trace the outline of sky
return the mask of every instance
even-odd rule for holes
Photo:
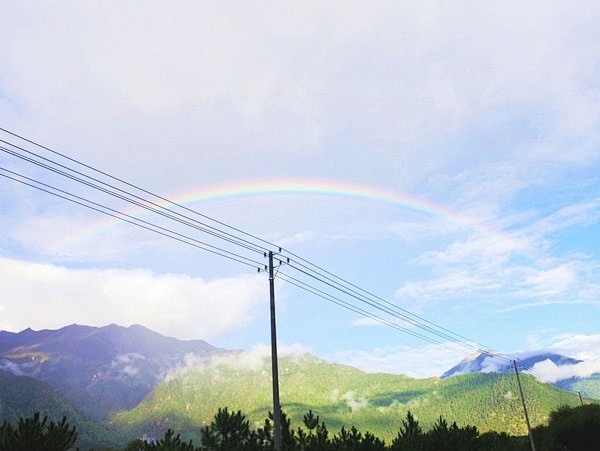
[[[414,337],[415,325],[394,319],[406,331],[380,323],[285,282],[286,265],[276,277],[277,330],[280,347],[371,370],[423,377],[441,374],[479,347],[513,356],[544,348],[587,360],[586,374],[600,370],[600,33],[600,6],[592,2],[433,2],[420,0],[401,2],[115,2],[0,2],[0,127],[281,247],[423,319],[461,335],[464,346],[437,336],[431,342]],[[228,349],[263,349],[269,342],[269,280],[265,273],[68,202],[0,176],[0,329],[16,332],[26,328],[53,329],[74,323],[98,326],[141,324],[168,336],[203,340]],[[8,153],[0,151],[0,167],[106,202],[97,192],[71,184]],[[0,131],[0,139],[52,157],[48,152]],[[136,218],[154,219],[135,207],[118,205]]]

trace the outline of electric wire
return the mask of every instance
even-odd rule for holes
[[[182,209],[220,225],[262,243],[266,244],[269,247],[276,248],[279,247],[255,235],[249,233],[190,208],[180,203],[176,202],[126,181],[126,180],[116,177],[106,172],[84,163],[65,154],[48,147],[1,127],[0,131],[2,131],[40,148],[50,152],[67,160],[73,162],[86,168],[139,191],[152,196],[171,205]]]
[[[389,306],[396,311],[398,315],[402,317],[404,321],[417,326],[422,329],[427,330],[434,334],[445,338],[456,343],[461,343],[463,339],[467,342],[475,343],[479,346],[468,346],[473,350],[489,355],[495,355],[507,361],[510,360],[488,350],[489,348],[466,337],[434,323],[394,304],[389,301],[370,292],[322,268],[307,261],[301,257],[287,250],[285,250],[295,261],[306,262],[308,265],[297,263],[307,269],[309,265],[317,268],[323,275],[321,276],[334,283],[337,280],[348,286],[350,291],[355,294],[364,293],[360,296],[365,296],[377,303],[383,303]]]
[[[155,209],[135,200],[130,199],[96,184],[87,181],[69,174],[40,162],[24,156],[3,147],[2,150],[12,155],[64,176],[121,199],[148,210],[162,215],[178,221],[190,226],[195,227],[195,225],[180,220]],[[472,350],[474,347],[466,345],[450,335],[436,331],[430,327],[419,322],[405,315],[400,314],[402,319],[427,331],[448,340],[455,342]],[[355,290],[351,289],[349,290],[354,293],[352,296],[373,307],[382,308],[382,305],[376,305],[371,301],[366,299],[361,296],[357,296],[358,293]],[[8,143],[28,153],[36,156],[64,168],[67,167],[60,164],[15,145]],[[390,309],[383,307],[383,311],[390,314]],[[342,291],[348,294],[348,289],[346,286]],[[81,174],[79,171],[75,171],[70,168],[66,168],[76,173]],[[104,184],[105,183],[91,177],[91,179]],[[330,278],[325,276],[331,282],[338,283]],[[328,283],[328,286],[335,287],[332,283]],[[200,230],[210,233],[212,232],[201,229]],[[386,301],[391,306],[395,308],[394,305]],[[149,202],[145,199],[141,200],[145,202]],[[305,275],[309,273],[304,270]],[[316,277],[314,277],[318,280],[324,281]],[[337,279],[344,280],[342,279],[336,276]],[[82,174],[83,175],[89,178],[86,174]],[[114,186],[110,185],[110,187],[115,188]],[[134,196],[140,199],[139,196]],[[124,191],[119,189],[122,193]],[[7,143],[3,140],[0,140],[1,141]]]
[[[29,178],[0,166],[1,170],[22,178],[22,180],[0,172],[1,176],[60,198],[131,224],[167,237],[246,265],[255,268],[259,268],[264,265],[260,262],[252,260],[240,255],[184,235],[179,233],[134,217],[130,215],[62,190],[47,184]]]
[[[405,333],[414,337],[428,342],[432,344],[439,345],[454,352],[462,353],[464,352],[445,343],[418,333],[373,313],[321,290],[309,284],[280,271],[279,275],[283,281],[302,289],[330,302],[366,317]]]
[[[437,338],[447,340],[466,349],[473,350],[508,361],[507,357],[492,352],[489,347],[485,347],[472,340],[400,307],[336,275],[290,251],[249,233],[133,184],[29,139],[0,127],[0,130],[24,141],[94,172],[151,196],[173,207],[179,208],[218,225],[214,226],[202,222],[169,208],[42,156],[15,144],[0,139],[5,144],[57,166],[62,170],[2,146],[0,150],[18,158],[72,180],[161,216],[246,249],[266,256],[266,251],[279,250],[278,254],[288,261],[289,267],[312,280],[320,283],[368,306],[402,321],[406,322]],[[33,187],[124,221],[147,229],[199,248],[261,270],[264,264],[240,255],[181,234],[179,238],[151,228],[160,226],[116,210],[114,214],[64,196],[42,189],[39,185]],[[383,323],[422,340],[448,347],[446,343],[398,325],[392,321],[387,320],[349,302],[341,299],[280,271],[283,280],[315,295],[362,315]],[[93,202],[62,190],[63,193],[93,204]],[[15,181],[28,185],[28,183],[0,174]],[[453,347],[448,349],[460,353],[465,352]],[[202,247],[198,243],[211,246],[213,250]],[[220,226],[236,233],[222,230]],[[104,208],[111,209],[100,204],[95,204]],[[171,233],[178,233],[165,228]],[[222,255],[221,251],[230,255]],[[479,346],[467,344],[471,342]]]
[[[74,177],[70,174],[67,174],[63,171],[58,170],[40,162],[23,156],[4,148],[3,150],[12,155],[23,159],[27,161],[79,182],[129,202],[153,212],[161,214],[163,212],[159,212],[154,209],[129,198],[125,198],[117,193],[103,188],[97,185],[81,179],[78,177]],[[382,307],[379,303],[375,303],[361,296],[357,296],[358,294],[355,290],[345,287],[327,276],[324,278],[329,280],[329,283],[320,278],[324,276],[322,274],[314,275],[309,274],[307,271],[301,271],[306,274],[328,285],[333,288],[340,290],[346,294],[349,294],[356,299],[378,309],[382,310],[388,314],[396,315],[391,312],[389,308]],[[460,341],[444,333],[435,330],[430,327],[419,322],[405,315],[401,315],[399,318],[423,329],[428,332],[446,339],[457,343],[462,346],[467,347],[469,350],[478,349],[473,347],[460,342]],[[30,154],[34,154],[38,157],[57,165],[66,168],[65,166],[45,158],[11,143],[7,143],[9,144],[22,150]],[[325,272],[333,276],[337,279],[347,283],[345,280],[331,274],[333,273]],[[311,263],[294,254],[295,257],[310,264]],[[395,308],[395,306],[385,300],[385,302]],[[82,174],[69,168],[68,169],[80,174]],[[141,199],[145,202],[150,202],[145,199]],[[311,264],[314,267],[320,268],[315,265]],[[361,289],[361,291],[368,293],[364,290]],[[101,171],[100,171],[102,174],[107,174]],[[1,141],[6,143],[8,142],[1,140]],[[97,179],[91,178],[94,180],[98,181]],[[85,175],[84,176],[89,178],[89,176]],[[122,193],[124,191],[119,189]],[[101,183],[105,183],[100,181],[99,181]],[[274,246],[271,242],[270,244]]]
[[[196,221],[192,219],[192,222],[181,219],[176,216],[182,216],[174,211],[175,215],[170,214],[164,211],[145,204],[146,202],[152,205],[152,203],[135,195],[133,199],[107,188],[77,176],[75,176],[59,169],[20,154],[4,147],[0,145],[0,150],[28,162],[67,178],[82,184],[119,199],[130,203],[141,208],[186,225],[222,239],[246,248],[260,254],[264,253],[263,249],[253,247],[245,243],[239,243],[234,239],[227,236],[223,236],[213,230],[206,229],[195,223]],[[91,178],[93,180],[125,193],[131,194],[95,179]],[[83,174],[73,171],[85,177],[88,177]],[[141,199],[141,202],[135,199]],[[44,160],[48,160],[42,157]],[[155,204],[157,207],[161,207]]]
[[[261,270],[262,263],[200,241],[122,212],[31,178],[2,167],[1,170],[21,178],[22,180],[4,174],[0,174],[7,178],[66,200],[151,231],[226,258]],[[371,312],[323,291],[284,272],[278,271],[279,278],[284,281],[332,303],[388,326],[419,339],[433,344],[440,345],[453,352],[461,353],[462,351],[447,344],[416,332],[377,315]],[[398,319],[395,312],[383,310],[376,305],[368,304],[393,316]],[[541,373],[532,369],[527,373],[534,373],[538,379],[545,379]],[[493,354],[489,351],[486,353],[499,358],[504,358],[499,354]],[[354,297],[363,302],[365,301],[357,297],[354,292]],[[310,275],[305,271],[300,271],[306,275]],[[317,281],[324,282],[323,280],[316,278]],[[290,268],[295,269],[290,263]],[[420,325],[410,322],[416,326]],[[283,263],[279,258],[279,263]]]
[[[310,273],[307,271],[297,267],[296,268],[291,262],[288,266],[305,275],[341,292],[350,297],[360,301],[374,308],[398,319],[405,321],[407,321],[404,317],[399,315],[395,310],[358,295],[355,292],[336,285],[327,279],[321,279],[315,275]],[[440,333],[424,325],[409,321],[409,323],[438,337],[447,339],[471,351],[475,348],[467,343],[457,342],[450,337]]]

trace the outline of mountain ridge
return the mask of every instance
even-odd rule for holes
[[[178,365],[189,353],[201,359],[211,355],[231,352],[214,346],[202,340],[184,341],[165,336],[139,325],[124,327],[113,324],[101,327],[74,324],[55,330],[35,331],[29,328],[19,333],[0,332],[0,368],[21,376],[30,376],[49,384],[63,393],[78,409],[96,419],[107,419],[112,412],[132,408],[144,398],[155,386],[161,382],[169,370]]]
[[[479,352],[466,357],[459,363],[442,374],[439,378],[444,379],[455,375],[466,374],[476,372],[486,372],[509,373],[514,371],[512,360],[500,355],[488,352]],[[539,351],[528,356],[517,360],[519,370],[526,371],[533,369],[535,364],[549,360],[557,366],[572,365],[584,362],[582,360],[576,359],[552,352]]]
[[[272,403],[270,357],[266,348],[253,352],[233,351],[215,347],[202,340],[185,341],[165,336],[139,325],[124,327],[115,324],[99,327],[73,324],[60,329],[35,331],[29,328],[17,333],[0,331],[0,375],[12,372],[11,390],[21,393],[28,390],[41,393],[29,407],[36,410],[62,412],[67,402],[75,410],[105,425],[114,425],[114,432],[132,438],[145,432],[157,437],[170,427],[196,440],[199,427],[208,424],[219,408],[241,409],[256,426],[266,417]],[[460,424],[474,424],[483,431],[492,429],[517,434],[523,434],[522,412],[514,376],[508,372],[486,372],[493,366],[482,357],[474,354],[443,374],[454,372],[451,376],[415,379],[405,375],[366,372],[354,367],[327,361],[310,354],[280,356],[279,367],[281,402],[295,424],[301,424],[303,415],[310,409],[320,415],[331,429],[353,425],[389,438],[397,433],[398,421],[409,410],[427,427],[441,415]],[[571,393],[540,382],[525,373],[522,379],[534,424],[542,424],[551,410],[563,404],[576,405],[580,401],[571,388],[578,387],[579,380],[568,381]],[[48,404],[43,401],[44,396],[56,399],[46,387],[50,387],[65,399]],[[568,364],[578,360],[556,354],[555,362]],[[27,412],[10,407],[16,398],[9,402],[4,401],[4,412]],[[468,368],[480,371],[457,375]]]

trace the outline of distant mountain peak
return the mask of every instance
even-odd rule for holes
[[[514,371],[512,361],[503,356],[485,351],[471,354],[456,365],[441,375],[442,379],[458,375],[473,373],[508,373]],[[517,359],[519,369],[525,371],[532,369],[535,364],[549,360],[557,366],[570,365],[575,365],[583,361],[555,353],[544,351],[539,352],[527,355]]]

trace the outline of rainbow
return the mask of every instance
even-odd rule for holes
[[[255,196],[282,195],[324,196],[363,200],[396,206],[429,216],[438,218],[485,234],[500,235],[500,233],[491,229],[479,221],[423,199],[411,196],[377,186],[339,180],[327,179],[302,178],[292,179],[284,179],[254,180],[230,182],[217,185],[196,188],[179,193],[167,198],[173,202],[188,207],[192,204]],[[72,234],[67,242],[61,243],[60,248],[65,249],[94,236],[119,223],[119,219],[109,218],[98,222],[79,233]],[[125,213],[137,217],[143,216],[147,210],[137,207]],[[170,203],[159,201],[160,206],[170,207]]]

